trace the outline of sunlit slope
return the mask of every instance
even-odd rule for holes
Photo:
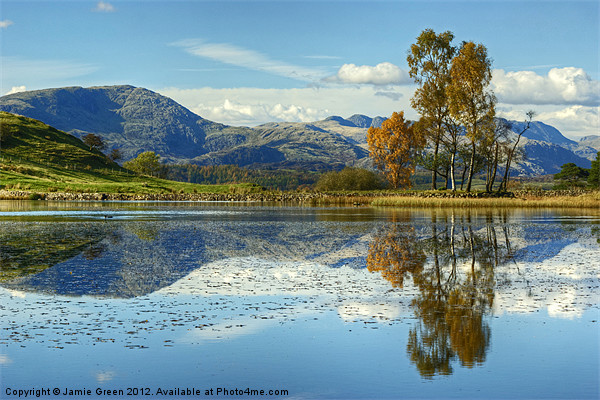
[[[82,192],[127,193],[218,192],[229,190],[229,186],[216,186],[200,185],[169,181],[151,177],[134,175],[121,167],[97,150],[91,150],[78,138],[33,119],[0,111],[0,126],[2,130],[2,138],[0,150],[0,189],[48,192]]]

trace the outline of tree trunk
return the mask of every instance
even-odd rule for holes
[[[451,156],[450,169],[449,176],[450,174],[451,185],[451,189],[452,191],[456,191],[455,174],[454,167],[455,169],[455,152],[453,152]]]
[[[503,192],[507,191],[507,184],[510,166],[512,158],[512,151],[509,151],[509,153],[507,156],[507,160],[503,178],[500,185],[498,190],[499,192]]]
[[[435,141],[434,154],[433,166],[432,175],[432,187],[431,185],[432,190],[436,190],[437,188],[437,165],[438,161],[439,143],[439,136],[438,136]]]
[[[470,192],[474,173],[475,155],[476,146],[474,141],[472,141],[472,147],[471,158],[469,168],[468,179],[466,191]]]
[[[493,170],[491,178],[491,182],[489,186],[489,192],[493,191],[493,186],[495,182],[495,178],[497,173],[498,164],[499,150],[499,146],[497,142],[496,145],[495,150],[494,165]]]

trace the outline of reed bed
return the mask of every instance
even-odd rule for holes
[[[519,207],[542,208],[600,208],[600,192],[592,192],[575,196],[559,196],[547,197],[532,195],[527,195],[511,198],[507,197],[489,198],[436,197],[398,196],[382,197],[378,197],[372,200],[371,205],[376,206],[407,207],[469,208],[474,207],[504,208]]]

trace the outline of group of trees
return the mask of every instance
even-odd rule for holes
[[[147,151],[139,154],[136,158],[123,163],[123,167],[138,174],[151,176],[153,177],[166,178],[168,170],[168,167],[160,162],[160,156],[151,151]]]
[[[475,173],[486,171],[486,190],[492,192],[500,166],[505,170],[497,190],[505,191],[510,177],[510,166],[518,155],[517,146],[521,135],[527,130],[534,115],[533,111],[528,111],[524,130],[515,135],[506,121],[496,118],[496,99],[489,87],[492,76],[491,68],[492,62],[484,45],[471,42],[462,42],[460,46],[451,45],[455,35],[448,31],[437,35],[431,28],[422,32],[410,49],[407,59],[410,75],[418,86],[410,104],[421,116],[415,124],[404,120],[403,113],[396,113],[380,128],[370,128],[368,134],[369,153],[376,167],[384,171],[392,187],[410,186],[409,176],[414,172],[417,160],[423,168],[431,171],[432,189],[437,189],[438,177],[445,178],[447,188],[457,190],[457,176],[461,179],[461,189],[471,190]],[[430,151],[422,152],[426,146]]]
[[[596,156],[596,160],[592,161],[591,168],[587,169],[580,167],[573,163],[569,163],[562,165],[560,172],[554,175],[554,179],[560,182],[554,187],[557,189],[564,189],[589,186],[595,189],[600,189],[600,152],[598,152]]]
[[[217,165],[201,166],[193,164],[179,164],[177,165],[170,165],[168,169],[167,178],[171,180],[202,184],[253,183],[268,189],[279,190],[295,190],[314,185],[319,178],[319,173],[311,171],[272,169],[253,169],[242,167],[235,165]]]
[[[138,174],[164,178],[167,176],[168,167],[160,162],[160,156],[151,151],[141,152],[136,158],[123,163],[123,167]],[[88,133],[82,137],[83,143],[87,145],[90,151],[96,151],[101,152],[106,149],[106,145],[103,139],[99,136],[93,133]],[[111,151],[106,157],[115,162],[122,159],[122,152],[117,148],[113,148]]]
[[[102,152],[106,147],[106,145],[101,137],[97,135],[92,133],[88,133],[82,137],[83,142],[89,147],[90,151],[96,150]],[[117,148],[113,148],[107,156],[113,161],[117,161],[122,159],[122,155],[121,151]]]

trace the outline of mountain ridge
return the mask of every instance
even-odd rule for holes
[[[23,92],[0,97],[0,110],[33,118],[80,138],[87,133],[95,133],[104,139],[108,151],[114,148],[121,150],[125,160],[133,158],[143,151],[155,151],[166,163],[192,163],[200,165],[233,164],[252,167],[317,169],[338,169],[344,166],[370,167],[366,134],[371,126],[379,127],[386,118],[355,114],[347,118],[333,115],[320,121],[306,122],[272,122],[252,128],[229,126],[205,119],[169,98],[150,90],[129,85],[83,87],[76,86]],[[530,158],[515,165],[516,175],[530,175],[556,173],[563,164],[571,161],[587,169],[600,147],[600,136],[589,136],[577,142],[565,137],[556,128],[536,120],[524,134],[521,146]],[[514,132],[519,132],[525,127],[523,122],[509,121]]]

